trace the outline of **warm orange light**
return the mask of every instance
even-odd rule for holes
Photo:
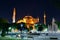
[[[44,10],[44,23],[46,26],[46,15]]]
[[[18,23],[25,22],[23,20],[19,20],[19,21],[16,22]]]
[[[15,19],[16,13],[16,9],[14,7],[13,14],[13,18],[12,16],[13,22],[14,23],[15,23]]]
[[[31,24],[32,24],[33,29],[35,29],[34,26],[35,23],[39,22],[39,18],[34,18],[31,16],[25,16],[22,20],[18,20],[17,23],[21,23],[22,22],[26,23],[28,29]]]

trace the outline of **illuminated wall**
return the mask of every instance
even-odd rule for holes
[[[26,23],[28,29],[29,28],[31,24],[34,30],[35,29],[34,24],[39,22],[39,18],[34,18],[31,16],[26,16],[22,19],[24,20],[18,20],[17,23],[21,23],[22,22]]]

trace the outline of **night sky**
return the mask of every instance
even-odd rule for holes
[[[47,17],[47,22],[51,21],[52,17],[56,17],[54,18],[59,21],[60,19],[60,0],[0,0],[0,18],[5,18],[9,20],[9,22],[12,22],[12,15],[13,11],[12,13],[14,7],[15,7],[17,12],[16,17],[16,21],[21,18],[22,18],[26,15],[30,15],[36,18],[37,17],[41,18],[40,19],[40,22],[43,23],[43,15],[45,10]]]

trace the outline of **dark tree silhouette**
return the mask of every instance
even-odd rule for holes
[[[22,22],[20,24],[19,22],[17,29],[19,29],[21,32],[23,29],[23,32],[26,28],[26,24]]]
[[[29,30],[32,30],[34,28],[31,26],[30,25]]]
[[[60,30],[60,21],[59,21],[54,22],[58,25],[58,29]]]
[[[43,29],[42,25],[39,25],[38,27],[38,31],[42,31]]]
[[[6,32],[8,29],[7,23],[8,25],[8,20],[3,18],[0,18],[0,28],[2,28],[2,32],[1,36],[5,37],[4,36],[6,35]]]

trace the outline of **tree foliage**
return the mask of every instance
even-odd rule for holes
[[[9,24],[7,19],[1,18],[0,19],[0,28],[2,31],[2,32],[1,36],[5,36],[6,34],[7,31],[8,33],[8,29],[9,25],[7,24]]]
[[[38,31],[42,31],[43,29],[42,25],[38,25]]]

